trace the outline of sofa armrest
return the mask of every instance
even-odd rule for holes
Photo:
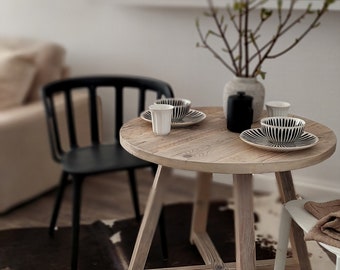
[[[52,161],[48,144],[43,107],[41,102],[36,102],[29,105],[0,112],[0,148],[3,152],[0,156],[0,212],[3,212],[42,193],[56,185],[58,181],[58,177],[56,173],[60,168],[57,164]]]
[[[37,101],[21,107],[15,108],[0,112],[0,148],[2,152],[0,155],[0,213],[5,211],[14,206],[33,198],[54,187],[58,184],[61,171],[60,165],[53,161],[50,149],[46,124],[45,110],[41,101]],[[87,112],[87,100],[83,97],[78,97],[76,104],[77,118]],[[77,128],[81,135],[82,143],[88,142],[89,134],[88,124],[82,121]],[[58,114],[63,115],[62,110]]]

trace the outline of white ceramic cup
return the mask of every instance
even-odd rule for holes
[[[286,116],[287,116],[290,108],[290,103],[283,101],[270,101],[265,103],[266,109],[269,117]]]
[[[151,113],[152,125],[152,127],[154,134],[159,135],[166,135],[170,133],[171,127],[171,123],[172,113],[174,106],[166,104],[154,104],[149,106],[149,109]]]

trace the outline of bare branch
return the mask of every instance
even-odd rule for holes
[[[324,6],[328,4],[325,3],[321,11],[318,11],[316,16],[313,21],[305,31],[297,38],[295,40],[292,44],[285,49],[278,53],[273,55],[268,55],[267,59],[273,59],[278,57],[284,54],[289,51],[297,45],[311,30],[319,26],[320,25],[320,21],[319,23],[321,17],[327,10],[326,6]],[[284,33],[289,30],[292,26],[291,27],[284,30],[283,33]],[[307,9],[306,12],[309,12]]]
[[[235,0],[232,8],[228,5],[225,10],[226,14],[229,18],[231,25],[237,33],[237,37],[232,41],[227,34],[229,27],[225,20],[225,15],[219,13],[218,9],[214,7],[213,0],[207,0],[209,8],[205,15],[214,20],[217,30],[209,30],[203,34],[197,21],[197,29],[202,43],[199,47],[208,49],[222,64],[236,76],[249,77],[254,77],[258,75],[264,76],[265,72],[260,69],[265,60],[276,58],[286,53],[292,49],[313,29],[319,26],[321,17],[325,14],[329,7],[335,0],[324,0],[321,10],[313,12],[310,5],[296,18],[292,18],[295,5],[298,0],[290,0],[285,17],[282,11],[284,0],[277,0],[277,7],[278,25],[272,37],[260,47],[260,31],[265,23],[272,15],[272,11],[262,6],[269,0]],[[274,54],[272,52],[278,41],[281,37],[298,24],[309,16],[313,16],[312,20],[304,30],[289,46]],[[209,37],[216,38],[222,42],[224,47],[220,51],[227,54],[230,64],[224,59],[225,55],[220,53],[209,45]],[[252,21],[255,27],[250,28],[250,14],[255,11],[259,11],[259,19],[258,23]],[[254,51],[250,54],[252,48]],[[250,66],[253,66],[251,71]],[[258,62],[252,63],[256,60]]]
[[[245,53],[245,57],[246,61],[248,60],[249,56],[249,47],[248,30],[248,22],[249,16],[244,16],[244,26],[245,24],[244,31],[244,41]],[[245,14],[249,14],[249,1],[246,1],[245,10]],[[245,70],[245,76],[248,77],[249,75],[249,65],[246,65]]]
[[[201,38],[202,45],[198,44],[196,45],[199,47],[205,48],[209,50],[214,56],[216,58],[229,70],[235,75],[236,75],[236,73],[232,67],[214,50],[207,42],[207,41],[204,37],[202,32],[200,28],[198,18],[196,22],[196,27],[199,34],[200,40]]]
[[[235,69],[235,73],[238,73],[238,69],[236,63],[235,58],[232,51],[229,43],[225,35],[225,31],[224,30],[223,25],[221,25],[218,19],[217,12],[217,11],[214,6],[212,0],[208,0],[209,7],[219,32],[221,36],[221,38],[224,43],[226,47],[228,52],[231,59],[232,65],[233,65]]]

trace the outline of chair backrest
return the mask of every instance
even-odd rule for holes
[[[66,79],[53,82],[43,87],[42,92],[42,96],[47,118],[47,124],[51,148],[53,157],[56,161],[60,161],[61,157],[64,153],[66,147],[62,144],[60,121],[60,114],[58,111],[63,110],[65,115],[65,124],[67,132],[67,145],[68,149],[74,149],[79,147],[79,138],[80,134],[77,134],[76,122],[81,118],[88,118],[89,134],[91,144],[94,145],[101,143],[100,132],[100,120],[101,112],[97,105],[102,103],[98,101],[98,89],[102,87],[106,89],[112,89],[115,94],[112,104],[115,114],[115,122],[112,128],[115,128],[115,139],[119,143],[119,132],[124,120],[124,94],[127,89],[134,89],[138,90],[138,96],[133,106],[137,108],[137,117],[144,109],[145,111],[147,92],[154,92],[155,98],[168,97],[175,97],[170,85],[165,82],[151,78],[131,76],[96,76],[94,77],[83,77]],[[88,113],[82,113],[81,117],[76,117],[74,101],[77,92],[82,92],[86,92],[85,96],[88,101]],[[62,109],[56,100],[62,101]]]

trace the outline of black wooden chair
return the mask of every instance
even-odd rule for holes
[[[70,179],[73,183],[73,209],[72,226],[73,232],[71,269],[76,270],[78,266],[78,249],[82,185],[87,176],[114,171],[127,170],[129,178],[136,220],[140,221],[140,214],[138,196],[135,178],[135,168],[151,167],[154,174],[157,165],[138,159],[123,149],[119,143],[119,130],[123,123],[124,109],[124,95],[137,89],[136,102],[128,102],[128,106],[137,110],[137,117],[146,107],[147,93],[153,94],[155,99],[174,96],[171,88],[167,83],[150,78],[126,76],[98,76],[96,77],[84,77],[67,79],[50,83],[42,89],[42,96],[46,112],[49,136],[53,159],[62,165],[61,178],[48,233],[53,236],[64,191]],[[98,107],[98,90],[104,88],[113,90],[112,108],[113,107],[115,123],[111,123],[115,131],[115,143],[103,143],[101,139],[100,122],[99,117],[101,113]],[[88,99],[89,113],[79,118],[89,117],[89,136],[92,140],[89,146],[79,146],[74,104],[74,92],[86,91]],[[66,150],[60,132],[60,120],[57,116],[57,110],[55,103],[55,98],[64,100],[65,111],[68,130],[67,138],[68,145]],[[163,251],[163,255],[167,257],[166,243],[164,227],[160,226]],[[159,223],[162,224],[162,216]],[[108,102],[106,97],[104,102]]]

